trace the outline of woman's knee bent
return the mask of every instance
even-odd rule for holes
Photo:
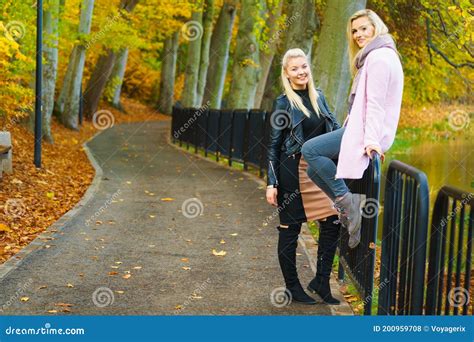
[[[321,155],[319,148],[319,144],[318,143],[317,138],[313,138],[304,143],[301,149],[301,152],[306,160],[308,160],[316,158]]]

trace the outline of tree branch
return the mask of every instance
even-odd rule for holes
[[[438,48],[432,41],[430,24],[430,20],[431,19],[427,18],[425,20],[426,24],[427,36],[427,45],[429,49],[433,51],[444,59],[447,63],[455,68],[459,68],[466,67],[474,68],[474,63],[470,62],[456,63],[450,60],[448,56],[440,50]]]

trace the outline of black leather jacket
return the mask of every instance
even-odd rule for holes
[[[276,100],[274,106],[274,110],[270,119],[271,122],[279,119],[274,119],[278,115],[281,120],[280,124],[272,124],[271,129],[268,147],[268,156],[267,185],[271,185],[278,186],[278,170],[280,154],[283,150],[288,157],[300,153],[301,148],[305,141],[301,122],[307,117],[303,112],[296,108],[292,108],[286,95],[282,94]],[[327,105],[323,92],[318,88],[318,105],[325,120],[326,132],[330,132],[341,127]],[[289,113],[289,124],[282,122],[286,119],[281,117],[284,113],[287,117]],[[286,127],[283,129],[278,129],[281,127]]]

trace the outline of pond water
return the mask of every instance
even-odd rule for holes
[[[387,172],[389,163],[393,160],[398,160],[414,167],[425,173],[427,177],[430,191],[430,217],[436,196],[440,188],[444,185],[450,185],[465,191],[474,192],[474,136],[470,139],[447,140],[440,142],[427,141],[419,144],[399,153],[388,153],[387,158],[382,168],[382,178],[381,199],[383,208],[384,181],[383,180]],[[381,238],[383,220],[382,219],[383,210],[382,208],[379,218],[379,224],[378,237]]]

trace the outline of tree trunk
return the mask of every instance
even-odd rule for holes
[[[265,86],[269,75],[270,70],[275,54],[276,49],[279,38],[277,33],[279,28],[278,25],[278,19],[281,15],[283,4],[283,0],[281,0],[276,4],[275,3],[274,8],[269,8],[269,17],[267,20],[268,31],[268,35],[269,39],[265,42],[264,41],[263,47],[260,51],[260,56],[259,56],[261,68],[261,76],[258,83],[255,97],[254,108],[260,108],[265,90]]]
[[[85,46],[81,44],[76,44],[73,49],[61,92],[60,98],[63,102],[60,117],[61,122],[67,127],[73,129],[78,130],[78,117],[80,92],[82,81],[85,58]],[[86,35],[90,33],[92,15],[94,4],[94,0],[82,0],[79,29],[79,34],[83,34]]]
[[[172,36],[166,39],[164,44],[160,83],[160,91],[158,103],[158,110],[162,113],[167,114],[171,114],[174,100],[174,90],[176,66],[177,54],[179,39],[179,32],[175,32]]]
[[[122,86],[128,58],[128,52],[129,52],[128,48],[124,48],[118,52],[115,64],[111,74],[109,78],[109,82],[107,86],[110,90],[110,98],[109,100],[114,107],[118,109],[123,110],[123,109],[120,103],[120,98]]]
[[[84,114],[86,118],[91,119],[94,113],[96,112],[106,85],[112,73],[117,56],[116,52],[112,51],[111,49],[107,49],[104,54],[100,56],[95,68],[84,92]],[[131,13],[139,0],[121,0],[120,9]]]
[[[193,12],[191,18],[192,22],[185,24],[186,31],[183,35],[185,39],[189,41],[188,50],[185,73],[185,82],[181,101],[184,107],[193,107],[197,105],[197,87],[201,52],[202,24],[202,10],[198,12]]]
[[[210,108],[220,109],[224,86],[225,76],[227,71],[229,50],[235,16],[237,1],[235,0],[225,0],[212,35],[211,42],[211,46],[210,50],[213,54],[209,57],[213,62],[209,64],[204,94],[203,103],[209,103]]]
[[[131,13],[139,1],[140,0],[121,0],[120,8],[125,10],[130,13]]]
[[[260,75],[259,46],[257,32],[257,26],[259,15],[257,10],[260,0],[243,0],[241,3],[239,27],[238,31],[233,63],[232,79],[228,101],[228,108],[241,108],[250,109],[254,105],[256,89],[258,84]]]
[[[99,57],[93,72],[89,80],[86,88],[83,94],[84,102],[84,116],[88,119],[92,119],[93,115],[97,110],[103,91],[111,73],[116,59],[116,54],[112,50],[108,49]]]
[[[54,104],[53,112],[52,114],[58,118],[59,120],[60,118],[60,114],[63,112],[64,108],[64,93],[61,91],[59,95]],[[60,0],[59,14],[59,25],[61,25],[63,15],[64,11],[65,3],[66,0]],[[71,76],[72,74],[67,71],[65,76]],[[62,84],[67,83],[65,78],[64,79]],[[69,57],[69,59],[71,59],[72,53]],[[69,64],[67,69],[69,69]]]
[[[42,105],[43,118],[42,119],[42,125],[43,139],[50,143],[53,143],[53,138],[51,132],[51,121],[54,105],[55,87],[58,65],[58,45],[59,33],[58,29],[59,23],[59,14],[60,0],[48,0],[43,16],[44,22],[44,29],[47,39],[44,45],[44,61],[43,76],[42,80],[43,84]]]
[[[347,109],[347,99],[350,86],[351,75],[348,60],[348,45],[346,35],[346,23],[350,16],[358,10],[366,8],[366,0],[347,1],[343,0],[333,0],[328,2],[325,11],[324,19],[318,45],[316,49],[312,63],[314,72],[315,80],[319,86],[323,89],[329,105],[334,112],[339,121],[343,122]]]
[[[320,23],[315,11],[315,0],[293,0],[286,3],[287,18],[284,25],[287,29],[285,36],[282,42],[282,46],[281,53],[275,56],[276,60],[273,63],[266,83],[264,97],[260,107],[268,111],[272,110],[273,103],[275,99],[282,91],[282,86],[280,80],[281,60],[284,54],[288,49],[297,48],[302,49],[310,58],[315,33],[318,29]]]
[[[315,33],[318,29],[320,24],[315,9],[315,0],[293,0],[288,2],[288,17],[285,24],[288,28],[284,42],[284,49],[283,53],[292,48],[301,48],[310,58]]]
[[[202,106],[203,95],[206,84],[207,73],[209,65],[209,52],[212,34],[212,26],[214,14],[214,0],[205,0],[203,12],[203,34],[201,44],[201,52],[199,70],[198,82],[196,92],[196,106]]]

